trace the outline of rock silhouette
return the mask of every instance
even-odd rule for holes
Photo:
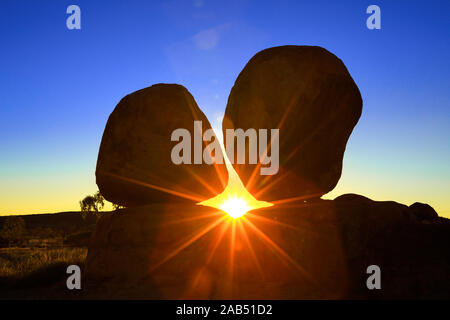
[[[416,202],[410,206],[411,209],[414,214],[419,220],[423,221],[427,221],[431,222],[436,220],[440,218],[439,217],[437,213],[430,205],[417,202]]]
[[[236,229],[234,244],[234,265],[231,277],[229,272],[230,260],[231,226],[218,246],[214,249],[222,224],[216,226],[195,241],[183,247],[194,236],[218,219],[221,215],[188,221],[184,219],[206,215],[212,209],[173,204],[157,205],[121,210],[102,217],[91,240],[86,266],[87,277],[91,284],[106,283],[113,286],[115,297],[139,298],[240,299],[334,299],[341,298],[362,299],[449,298],[450,276],[449,272],[450,260],[450,222],[446,219],[440,218],[424,221],[416,214],[427,212],[425,207],[409,207],[392,201],[378,202],[359,195],[347,194],[332,200],[315,200],[296,207],[280,206],[257,210],[258,216],[269,220],[265,221],[249,216],[248,219],[289,256],[292,261],[286,259],[247,225],[242,223],[260,266],[259,270],[240,228]],[[374,264],[381,268],[382,290],[367,290],[367,267]],[[102,295],[103,289],[95,294]]]
[[[280,172],[274,176],[252,175],[256,165],[234,165],[244,183],[250,183],[250,191],[264,201],[299,197],[296,202],[284,203],[249,213],[245,216],[254,226],[239,220],[226,227],[224,213],[208,207],[196,206],[191,202],[177,202],[182,198],[147,186],[161,186],[184,193],[205,197],[217,195],[223,189],[214,167],[205,165],[175,166],[170,160],[170,133],[177,128],[191,128],[193,120],[201,119],[205,129],[209,124],[186,89],[177,85],[157,85],[136,92],[122,99],[108,120],[100,149],[97,170],[97,183],[105,199],[130,207],[102,215],[90,242],[85,271],[88,296],[93,298],[282,299],[361,299],[450,298],[450,250],[450,224],[448,219],[440,218],[430,205],[419,203],[408,206],[391,201],[378,202],[356,194],[347,194],[332,200],[318,199],[321,195],[333,189],[340,177],[346,143],[361,114],[362,102],[359,90],[342,62],[332,54],[320,47],[284,46],[265,50],[255,55],[240,74],[230,94],[223,124],[224,131],[228,128],[280,129]],[[366,285],[368,265],[379,265],[382,273],[382,290],[369,290]],[[208,189],[199,179],[216,189],[216,194]]]
[[[257,165],[245,164],[233,164],[244,184],[247,184],[251,192],[267,189],[260,197],[267,201],[303,196],[310,197],[318,197],[332,190],[340,178],[344,151],[348,139],[361,114],[362,108],[362,100],[359,90],[341,60],[323,48],[310,46],[283,46],[263,50],[252,57],[239,75],[230,93],[223,122],[224,136],[226,140],[226,129],[242,128],[269,129],[279,128],[280,144],[279,154],[280,168],[278,174],[271,176],[261,176],[258,169],[254,178],[250,179]]]
[[[158,84],[129,94],[121,100],[109,117],[102,139],[97,161],[96,178],[97,184],[102,195],[109,201],[127,207],[143,205],[157,202],[180,201],[200,201],[209,198],[222,191],[226,182],[227,175],[225,165],[214,165],[200,164],[192,165],[184,164],[176,165],[171,160],[171,151],[176,142],[171,142],[171,135],[174,129],[184,128],[190,131],[191,137],[194,137],[194,120],[202,120],[203,131],[211,128],[209,122],[197,105],[193,97],[183,86],[174,84]],[[200,181],[207,182],[209,189]],[[219,180],[219,174],[225,181]]]

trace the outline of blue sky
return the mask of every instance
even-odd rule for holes
[[[342,59],[360,89],[364,103],[362,116],[347,145],[343,174],[338,186],[328,197],[350,192],[362,194],[377,200],[393,200],[407,204],[417,201],[430,203],[442,215],[450,216],[450,1],[216,1],[208,0],[174,1],[44,1],[2,0],[0,4],[0,214],[51,212],[78,209],[78,200],[96,190],[94,173],[98,149],[107,117],[121,98],[128,93],[161,82],[182,84],[192,93],[199,105],[213,124],[223,114],[229,92],[238,74],[253,55],[264,48],[289,44],[322,46]],[[81,30],[67,30],[66,25],[66,9],[71,3],[81,7]],[[366,7],[376,3],[381,9],[381,30],[366,29]]]

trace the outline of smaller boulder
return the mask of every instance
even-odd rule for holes
[[[438,215],[437,213],[430,205],[418,202],[416,202],[409,207],[412,214],[417,218],[422,221],[432,221],[438,219]]]
[[[209,165],[204,162],[198,164],[174,163],[171,156],[174,146],[181,142],[170,140],[175,129],[185,129],[189,131],[191,139],[191,163],[194,157],[194,121],[202,121],[202,132],[211,128],[210,124],[187,89],[180,85],[174,84],[158,84],[132,93],[124,97],[119,103],[109,117],[102,139],[98,156],[96,172],[96,181],[100,191],[106,200],[126,207],[139,206],[155,203],[178,201],[194,201],[198,202],[214,196],[222,191],[226,183],[227,177],[227,172],[224,164]],[[209,144],[203,141],[202,150]]]

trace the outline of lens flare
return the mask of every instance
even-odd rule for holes
[[[235,197],[231,197],[222,204],[220,205],[220,209],[225,212],[226,212],[233,218],[239,218],[251,209],[248,205],[246,201],[244,199]]]
[[[238,175],[230,163],[226,159],[226,163],[228,171],[228,183],[224,191],[220,194],[214,197],[199,203],[197,205],[210,206],[219,209],[227,213],[231,218],[236,219],[241,217],[250,210],[273,206],[272,203],[257,200],[247,190],[240,179]]]

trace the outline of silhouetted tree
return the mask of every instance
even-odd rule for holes
[[[116,210],[124,208],[124,206],[118,204],[112,203],[112,206],[114,210]]]
[[[98,216],[99,215],[99,211],[103,209],[104,207],[104,201],[105,201],[103,197],[100,193],[98,190],[94,195],[89,195],[79,202],[82,216],[84,220],[89,214],[94,214]]]
[[[26,231],[26,228],[24,219],[20,217],[11,216],[6,218],[0,231],[0,237],[7,240],[10,244],[13,243],[17,242],[21,240]]]
[[[98,190],[94,195],[95,200],[98,206],[98,210],[96,211],[103,209],[105,204],[105,200],[104,198]]]

